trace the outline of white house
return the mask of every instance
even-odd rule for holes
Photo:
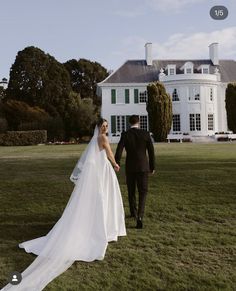
[[[207,136],[212,135],[216,132],[228,131],[225,104],[225,91],[228,83],[236,80],[236,62],[233,60],[219,60],[218,55],[218,43],[212,43],[209,47],[209,59],[183,60],[152,60],[152,44],[148,42],[145,46],[145,60],[128,60],[117,70],[110,75],[103,81],[98,84],[98,91],[102,97],[102,107],[101,112],[102,116],[108,120],[110,124],[109,134],[113,136],[117,135],[128,128],[128,119],[130,115],[135,114],[140,116],[141,128],[149,130],[148,119],[146,108],[147,94],[146,88],[148,84],[158,80],[164,83],[167,92],[172,96],[173,112],[173,121],[172,128],[170,133],[188,133],[193,136]]]
[[[8,82],[6,78],[3,78],[1,82],[0,80],[0,87],[3,87],[3,89],[6,89],[8,85]]]

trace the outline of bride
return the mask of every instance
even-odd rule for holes
[[[106,135],[108,128],[108,122],[101,118],[95,127],[94,134],[86,149],[77,163],[70,177],[70,179],[75,185],[70,198],[61,217],[47,235],[24,242],[19,244],[19,247],[24,248],[27,253],[33,253],[38,256],[27,269],[22,274],[22,281],[17,285],[8,284],[1,290],[34,291],[40,291],[52,280],[70,267],[76,260],[90,262],[96,260],[103,260],[104,258],[108,242],[113,241],[117,241],[118,236],[125,236],[126,234],[123,203],[119,186],[115,171],[119,171],[119,165],[116,163]]]

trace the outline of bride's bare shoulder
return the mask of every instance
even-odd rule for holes
[[[98,141],[102,143],[105,142],[109,141],[108,140],[107,136],[105,135],[107,134],[99,134],[98,137]]]

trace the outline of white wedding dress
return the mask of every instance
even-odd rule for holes
[[[25,249],[29,253],[33,253],[38,256],[27,269],[22,274],[22,280],[20,284],[16,285],[8,284],[1,290],[33,291],[37,291],[41,290],[51,281],[70,267],[76,260],[90,262],[96,260],[103,260],[106,250],[109,241],[117,241],[118,236],[125,236],[126,234],[124,211],[122,199],[118,182],[114,169],[107,158],[105,150],[100,150],[97,142],[98,132],[97,126],[94,131],[94,135],[82,156],[76,165],[70,178],[75,184],[72,194],[61,217],[47,235],[31,240],[19,244],[20,247]]]

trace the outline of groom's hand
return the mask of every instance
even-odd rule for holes
[[[153,170],[149,172],[151,173],[149,174],[154,175],[155,171],[156,170]]]

